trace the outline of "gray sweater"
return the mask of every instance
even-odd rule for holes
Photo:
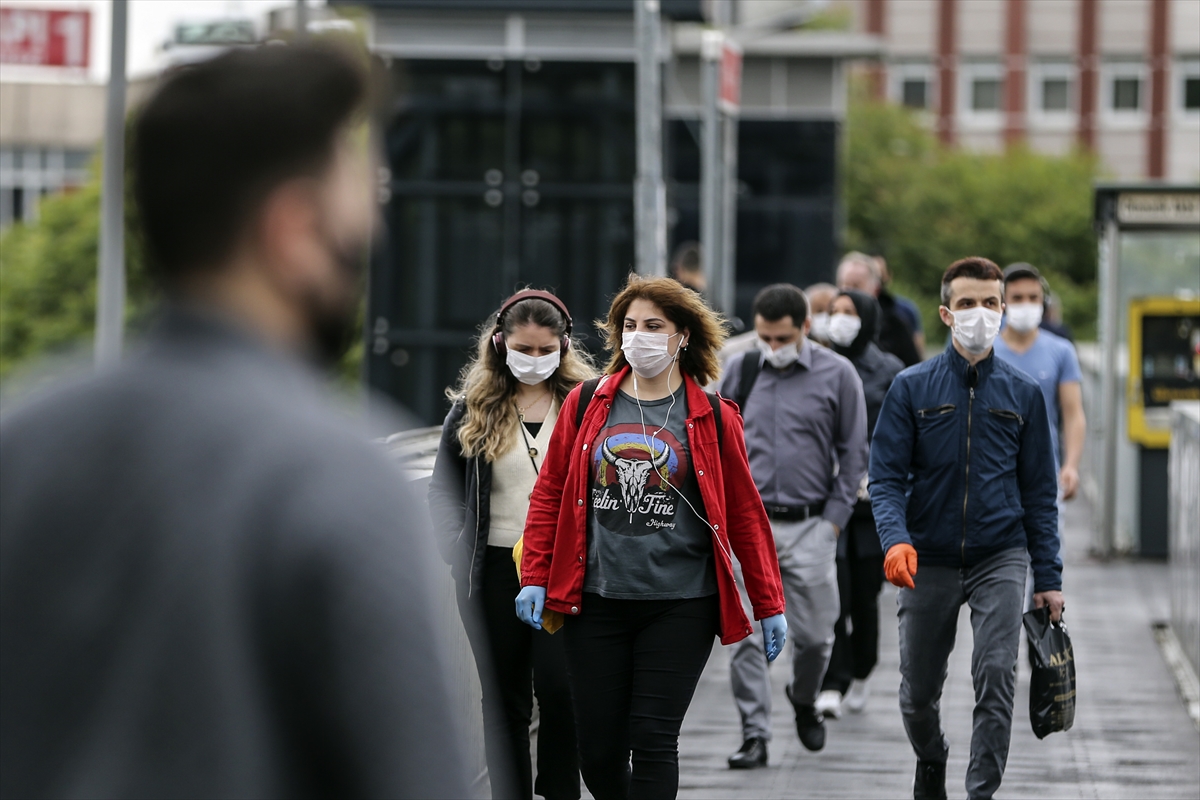
[[[430,606],[438,573],[422,508],[386,457],[332,414],[312,372],[226,326],[193,313],[172,312],[138,353],[115,369],[64,385],[0,417],[0,794],[4,797],[467,797],[468,791],[447,679],[446,652]]]

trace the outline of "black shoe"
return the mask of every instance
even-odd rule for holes
[[[784,690],[795,711],[797,731],[800,740],[804,747],[810,751],[816,752],[822,750],[825,744],[826,734],[823,716],[817,713],[813,705],[805,705],[797,704],[793,697],[790,684]]]
[[[946,800],[945,777],[946,765],[942,763],[923,761],[918,761],[915,774],[913,794],[914,800]]]
[[[738,752],[728,758],[728,764],[731,769],[751,769],[765,767],[768,761],[768,751],[766,739],[758,737],[751,737],[745,741]]]

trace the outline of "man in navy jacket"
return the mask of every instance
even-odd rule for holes
[[[966,786],[968,798],[991,798],[1001,783],[1009,747],[1026,569],[1032,564],[1036,607],[1049,606],[1053,620],[1060,617],[1063,605],[1057,524],[1055,463],[1045,402],[1036,381],[993,356],[992,344],[999,329],[1002,309],[1002,273],[992,261],[974,256],[953,263],[942,277],[940,317],[953,332],[952,343],[942,354],[899,374],[884,402],[872,442],[869,473],[872,504],[883,549],[887,579],[899,587],[899,627],[902,677],[900,703],[906,730],[918,759],[914,798],[945,798],[945,766],[949,748],[940,720],[940,698],[962,604],[970,605],[973,633],[972,675],[977,700]]]

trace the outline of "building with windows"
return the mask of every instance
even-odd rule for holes
[[[1200,181],[1200,0],[842,0],[839,4],[854,11],[856,29],[884,38],[887,56],[869,68],[874,93],[924,112],[943,141],[981,150],[997,150],[1011,144],[1025,143],[1039,152],[1063,153],[1078,145],[1096,151],[1110,176],[1122,180]]]
[[[102,84],[11,82],[0,82],[0,227],[6,227],[14,221],[33,221],[37,219],[39,199],[50,193],[82,185],[88,179],[88,168],[103,129],[105,88]]]

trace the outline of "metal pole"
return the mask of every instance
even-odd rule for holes
[[[723,171],[721,167],[722,150],[721,141],[722,128],[718,109],[719,69],[723,37],[720,31],[707,30],[702,33],[700,65],[702,102],[700,237],[707,295],[710,303],[722,309],[722,300],[724,247],[722,242],[723,218],[721,211]]]
[[[736,233],[738,142],[738,117],[724,112],[721,116],[723,158],[721,184],[720,284],[716,296],[719,309],[732,319],[735,312],[736,296]]]
[[[112,11],[110,74],[107,88],[102,182],[100,242],[95,342],[95,357],[98,367],[119,362],[122,346],[125,298],[124,211],[125,172],[124,167],[126,64],[127,0],[113,0]]]
[[[295,39],[298,41],[304,40],[307,36],[308,30],[308,10],[306,0],[296,0],[295,7],[295,14],[296,18],[295,29]]]
[[[1112,555],[1115,546],[1116,534],[1118,440],[1119,436],[1118,419],[1121,394],[1118,373],[1118,357],[1120,344],[1119,321],[1119,266],[1118,231],[1116,221],[1108,220],[1105,225],[1104,233],[1100,243],[1099,285],[1101,308],[1101,346],[1102,350],[1101,393],[1104,438],[1101,513],[1095,545],[1096,553],[1103,556]]]
[[[666,202],[662,163],[662,111],[660,47],[661,25],[658,0],[634,0],[637,55],[637,184],[635,190],[636,269],[640,275],[666,275]]]

